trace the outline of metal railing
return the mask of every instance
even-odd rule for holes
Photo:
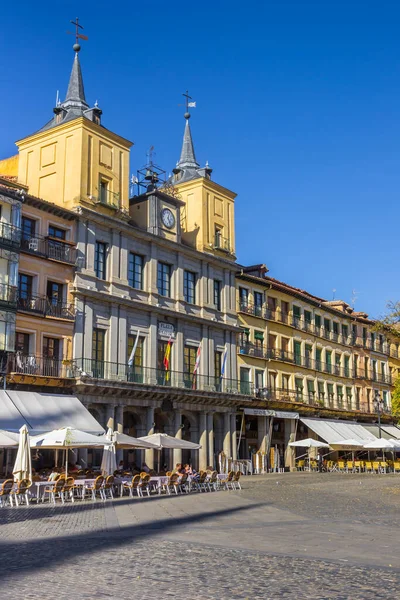
[[[15,250],[19,248],[21,243],[21,229],[9,223],[0,221],[0,245],[9,249]]]
[[[264,359],[268,358],[267,349],[262,345],[258,345],[253,343],[247,342],[249,343],[239,344],[239,353],[259,358],[264,358]]]
[[[76,377],[76,370],[73,361],[34,355],[26,355],[18,352],[14,355],[9,355],[8,372],[11,373],[15,373],[25,375],[40,376],[60,378],[72,378]]]
[[[83,377],[91,377],[95,379],[101,379],[113,381],[122,381],[130,383],[157,386],[170,387],[191,390],[232,394],[254,395],[254,384],[250,382],[210,376],[200,375],[194,375],[190,373],[172,371],[168,371],[146,367],[131,367],[125,364],[81,358],[74,360],[79,374]]]
[[[31,295],[23,296],[19,295],[17,303],[17,310],[23,312],[28,312],[33,313],[39,316],[50,317],[71,320],[75,320],[75,308],[73,304],[56,301],[47,297],[40,297]]]
[[[21,251],[40,256],[53,260],[70,264],[75,264],[77,256],[77,249],[61,240],[57,240],[52,238],[32,237],[22,233],[21,242]]]
[[[214,248],[217,249],[222,250],[229,253],[232,253],[233,251],[230,244],[230,240],[217,233],[214,238]]]
[[[360,402],[344,395],[337,395],[306,391],[285,389],[281,388],[263,388],[256,390],[256,396],[267,400],[272,401],[296,403],[300,403],[317,407],[330,408],[338,408],[344,410],[355,410],[363,412],[369,412],[367,405],[360,405]]]
[[[260,305],[256,305],[250,304],[244,301],[240,301],[238,307],[238,311],[244,313],[254,316],[262,318],[266,318],[265,315],[265,311],[264,311],[262,306]]]

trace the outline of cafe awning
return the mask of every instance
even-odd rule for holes
[[[397,427],[393,425],[381,425],[381,429],[388,434],[390,438],[399,439],[400,441],[400,429]],[[385,437],[387,436],[382,436]]]
[[[335,420],[329,420],[310,418],[301,418],[301,422],[305,424],[311,430],[328,443],[333,443],[344,440],[351,439],[367,442],[376,439],[374,435],[358,423]]]
[[[50,394],[27,391],[19,391],[9,390],[0,392],[0,429],[17,432],[25,424],[27,425],[30,435],[37,435],[41,433],[65,427],[72,427],[93,434],[101,434],[105,431],[76,396],[57,394]]]

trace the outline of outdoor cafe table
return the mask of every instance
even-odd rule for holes
[[[46,481],[33,481],[30,489],[30,493],[32,497],[36,498],[37,503],[38,502],[43,499],[45,486],[51,486],[56,482],[44,480]],[[79,492],[83,500],[84,494],[86,487],[93,485],[95,479],[91,478],[92,479],[75,479],[74,484],[75,486],[79,486],[83,489]]]

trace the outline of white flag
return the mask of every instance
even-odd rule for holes
[[[139,340],[140,332],[138,329],[137,334],[132,350],[130,356],[128,360],[128,365],[130,368],[133,364],[134,359],[137,347]]]
[[[188,105],[189,108],[195,108],[196,106],[196,102],[189,102]]]
[[[221,379],[224,377],[226,368],[227,355],[228,349],[227,351],[227,346],[225,345],[222,361],[221,368],[221,376],[220,374]]]
[[[196,374],[200,365],[201,353],[201,344],[200,342],[197,352],[196,361],[194,366],[193,375],[197,375]]]

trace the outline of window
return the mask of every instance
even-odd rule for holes
[[[288,321],[289,307],[289,302],[285,301],[281,301],[281,321],[285,323],[289,322]]]
[[[262,316],[263,296],[263,294],[259,292],[255,291],[254,294],[254,311],[255,316]]]
[[[315,326],[318,331],[321,327],[321,316],[317,314],[315,316]]]
[[[304,319],[307,324],[310,324],[312,319],[312,313],[310,311],[306,310],[304,310]]]
[[[346,355],[344,357],[344,376],[346,377],[350,377],[350,357]]]
[[[326,351],[325,355],[326,357],[326,371],[327,373],[331,373],[332,371],[332,352],[330,351]]]
[[[309,403],[313,401],[315,396],[315,392],[314,381],[312,380],[307,379],[307,390]]]
[[[341,407],[343,403],[343,386],[339,385],[337,385],[337,394],[338,406]]]
[[[305,365],[307,368],[311,368],[312,366],[312,346],[308,344],[306,344],[305,347]]]
[[[328,399],[330,403],[332,403],[334,399],[334,388],[333,384],[329,383],[327,385]]]
[[[48,236],[54,238],[56,238],[62,240],[66,240],[66,232],[65,230],[52,225],[49,225],[48,232]]]
[[[386,365],[383,361],[381,364],[381,368],[382,382],[385,383],[386,377]]]
[[[247,308],[248,307],[248,303],[249,293],[247,289],[242,287],[239,287],[239,297],[240,309],[242,310]]]
[[[158,293],[163,296],[170,297],[171,295],[171,266],[168,264],[162,262],[158,262],[157,283],[158,289]]]
[[[187,303],[191,304],[195,304],[195,294],[196,274],[190,271],[184,270],[184,298]]]
[[[20,273],[18,277],[18,296],[20,301],[27,300],[31,299],[32,293],[32,289],[33,277],[22,273]]]
[[[135,353],[133,360],[133,368],[139,368],[143,367],[143,358],[144,338],[140,337],[139,338]],[[127,344],[127,362],[129,361],[136,339],[137,335],[128,335]]]
[[[44,337],[43,340],[43,357],[45,358],[58,359],[60,355],[60,340],[56,338]]]
[[[332,325],[332,330],[334,335],[334,339],[338,340],[337,339],[339,334],[339,323],[335,322],[333,322]]]
[[[364,375],[367,379],[369,376],[368,365],[369,365],[368,361],[368,357],[364,357]]]
[[[377,362],[378,361],[374,360],[372,362],[372,377],[374,381],[377,379]]]
[[[261,370],[255,370],[255,381],[256,389],[258,389],[259,390],[264,388],[264,372]]]
[[[106,264],[107,244],[102,242],[96,242],[95,247],[95,263],[94,267],[95,273],[97,278],[104,280],[106,279]]]
[[[193,377],[194,379],[194,374],[193,374],[196,361],[197,352],[198,348],[190,346],[184,346],[184,379],[185,387],[191,388],[194,382]]]
[[[316,348],[315,354],[316,360],[316,370],[322,371],[322,349],[320,348]]]
[[[92,335],[92,367],[93,377],[98,378],[104,378],[104,361],[105,339],[105,330],[94,328]]]
[[[290,341],[289,338],[282,337],[281,340],[282,358],[287,360],[288,358],[289,360],[289,345]]]
[[[351,407],[352,403],[352,388],[350,387],[346,387],[346,399],[349,407]]]
[[[323,401],[325,397],[325,387],[324,382],[319,381],[318,384],[318,399],[321,401]]]
[[[346,325],[342,325],[342,334],[345,343],[347,342],[348,334],[348,326]]]
[[[222,362],[222,352],[218,351],[217,350],[214,354],[214,372],[215,378],[219,378],[221,376]]]
[[[63,285],[59,283],[51,281],[47,281],[47,298],[51,305],[55,305],[61,303],[63,299]]]
[[[109,189],[109,182],[105,180],[100,180],[100,197],[99,199],[101,203],[106,204],[108,203]]]
[[[21,221],[22,237],[22,241],[29,241],[30,239],[31,238],[35,236],[36,225],[36,221],[32,219],[26,217],[22,217]]]
[[[24,355],[29,355],[30,343],[30,335],[26,333],[22,333],[18,332],[16,334],[16,347],[15,345],[16,352],[20,352]]]
[[[166,353],[168,345],[168,341],[158,340],[158,344],[157,363],[158,369],[163,376],[164,376],[167,371],[170,372],[171,370],[171,364],[172,364],[171,360],[172,356],[173,344],[171,345],[170,352],[168,360],[168,369],[166,369],[165,361]]]
[[[383,401],[384,409],[388,409],[388,393],[385,389],[382,393],[383,395]]]
[[[357,387],[356,390],[356,410],[360,410],[360,402],[361,392],[361,388]]]
[[[301,363],[301,342],[297,341],[294,341],[294,360],[295,364],[300,365]]]
[[[300,322],[301,316],[301,310],[299,306],[293,305],[293,326],[298,327]]]
[[[250,394],[250,387],[251,389],[250,380],[250,369],[244,368],[240,368],[240,393],[245,394]]]
[[[249,344],[250,338],[250,329],[248,328],[243,328],[243,329],[240,334],[240,345],[244,347],[245,347]]]
[[[371,412],[371,389],[367,389],[367,408],[368,412]]]
[[[267,300],[267,304],[268,310],[273,318],[276,311],[277,302],[276,298],[268,296]]]
[[[221,309],[221,296],[222,282],[219,280],[214,279],[213,286],[214,306],[219,312]]]
[[[128,282],[131,287],[142,290],[143,288],[143,257],[140,255],[138,255],[131,252],[129,253],[128,272]]]
[[[329,319],[325,318],[324,320],[324,324],[325,336],[330,337],[329,335],[331,330],[331,322]]]
[[[341,360],[341,356],[340,354],[336,352],[335,355],[335,373],[336,375],[340,375]]]
[[[282,389],[285,391],[289,391],[290,379],[290,375],[282,374]]]
[[[276,392],[277,373],[269,371],[268,375],[269,381],[269,388],[272,393],[275,394]]]
[[[301,378],[297,378],[296,376],[295,380],[296,398],[296,399],[302,401],[303,397],[303,381]]]

